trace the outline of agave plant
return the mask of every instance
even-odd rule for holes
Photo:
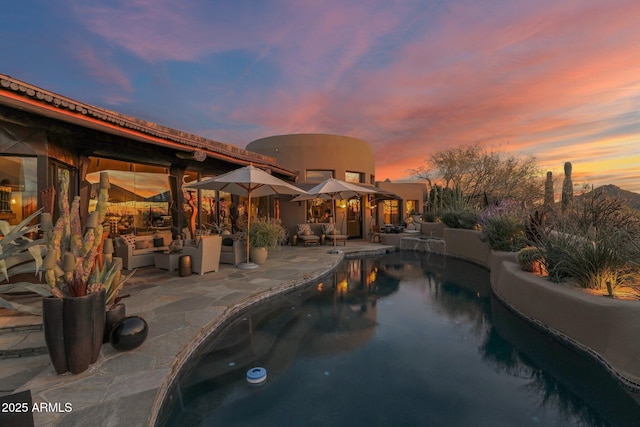
[[[22,281],[11,283],[11,278],[19,274],[32,273],[40,279],[42,274],[44,246],[44,239],[34,240],[27,236],[38,231],[38,226],[30,226],[31,221],[41,214],[42,210],[38,210],[16,225],[11,227],[6,221],[0,221],[0,233],[4,236],[0,240],[0,268],[1,280],[8,282],[0,286],[0,294],[29,291],[45,296],[52,296],[52,289],[46,284]],[[41,312],[39,307],[33,307],[17,303],[0,297],[0,307],[37,314]]]

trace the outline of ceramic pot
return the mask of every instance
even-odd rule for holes
[[[115,324],[110,333],[110,343],[117,351],[125,351],[132,350],[140,346],[145,340],[148,334],[148,326],[146,322],[143,318],[136,316],[131,316],[129,317],[125,317]]]
[[[93,306],[93,315],[92,354],[90,364],[95,363],[98,359],[103,341],[106,318],[105,308],[106,304],[106,294],[104,289],[99,292],[90,294],[90,295],[94,297]]]
[[[91,294],[81,297],[63,298],[63,325],[64,345],[69,371],[74,374],[80,373],[89,368],[93,354],[93,327],[94,305],[95,297]]]
[[[51,361],[56,373],[61,374],[68,372],[68,368],[64,343],[63,326],[63,305],[64,301],[62,298],[51,297],[47,298],[43,298],[43,325],[45,341]]]
[[[50,298],[43,298],[43,321],[45,340],[54,369],[59,374],[69,371],[75,374],[83,372],[98,358],[103,339],[105,318],[105,293],[103,291],[80,297]]]
[[[265,263],[267,259],[268,252],[266,248],[263,247],[253,248],[254,247],[250,248],[250,260],[256,264],[261,265]]]
[[[118,321],[122,320],[126,315],[126,308],[125,304],[121,303],[117,303],[105,312],[105,326],[103,338],[103,343],[108,343],[109,341],[110,333],[112,329]]]

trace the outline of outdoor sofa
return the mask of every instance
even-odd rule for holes
[[[116,236],[114,240],[115,256],[121,258],[123,262],[123,269],[130,270],[141,267],[151,266],[155,264],[155,252],[159,251],[168,250],[172,240],[171,232],[158,232],[160,233],[143,234],[145,235],[128,234]]]

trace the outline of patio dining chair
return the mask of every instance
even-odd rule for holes
[[[370,242],[377,242],[381,243],[381,227],[378,225],[372,225],[370,231]]]

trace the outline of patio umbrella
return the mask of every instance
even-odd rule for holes
[[[323,199],[330,199],[332,204],[332,210],[335,210],[335,199],[348,199],[363,194],[372,193],[376,193],[376,190],[368,188],[333,178],[329,178],[307,191],[308,195],[300,195],[291,200],[295,202],[305,200],[309,200],[318,198]],[[336,239],[335,226],[334,224],[333,242],[334,248],[332,252],[336,252]],[[331,223],[334,223],[335,215],[331,215]]]
[[[248,206],[250,209],[252,197],[259,197],[276,194],[306,194],[305,191],[287,182],[277,178],[258,168],[249,165],[230,172],[198,182],[192,182],[186,185],[185,188],[200,189],[221,190],[248,198]],[[238,265],[241,268],[256,268],[258,264],[250,263],[249,260],[250,246],[249,235],[251,215],[249,214],[247,218],[246,257],[246,263]]]

